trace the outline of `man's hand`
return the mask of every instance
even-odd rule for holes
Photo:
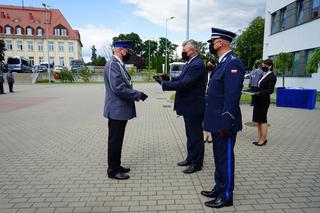
[[[171,80],[170,79],[170,76],[168,74],[165,73],[161,74],[161,76],[162,80],[167,81]]]
[[[155,81],[159,83],[161,86],[162,82],[162,78],[158,75],[154,75],[153,77]]]
[[[145,101],[148,97],[145,93],[141,92],[141,97],[139,98],[143,101]]]
[[[232,132],[228,130],[221,129],[220,131],[219,129],[219,134],[221,138],[226,138],[230,136],[231,134],[232,136]]]

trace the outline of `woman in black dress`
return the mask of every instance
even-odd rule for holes
[[[253,142],[254,145],[261,146],[266,145],[267,141],[266,137],[267,137],[268,124],[267,123],[267,114],[270,103],[270,94],[272,94],[276,83],[277,79],[275,75],[272,70],[273,70],[273,64],[272,60],[268,59],[267,59],[263,61],[262,65],[262,69],[264,73],[258,84],[258,89],[255,95],[254,101],[253,106],[254,104],[253,113],[253,122],[256,122],[258,125],[258,137],[257,141]]]

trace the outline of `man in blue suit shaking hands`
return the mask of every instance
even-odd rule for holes
[[[108,177],[121,180],[130,178],[128,174],[130,168],[121,167],[121,155],[123,140],[125,132],[125,128],[128,120],[136,117],[136,113],[134,101],[144,101],[148,96],[142,92],[133,89],[131,78],[124,64],[129,60],[132,53],[131,49],[133,45],[133,41],[116,41],[113,43],[114,49],[114,55],[107,63],[104,70],[105,94],[104,117],[108,118],[108,170],[107,168]]]
[[[204,154],[203,129],[202,129],[205,106],[205,94],[207,79],[207,73],[203,62],[198,55],[197,47],[197,43],[191,39],[183,42],[182,57],[187,62],[179,76],[171,78],[167,77],[154,76],[155,80],[162,85],[162,89],[165,91],[176,91],[174,109],[178,115],[182,115],[184,119],[187,141],[187,157],[182,161],[176,164],[179,166],[188,166],[183,172],[187,174],[196,172],[202,169]]]

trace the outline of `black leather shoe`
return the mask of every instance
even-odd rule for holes
[[[189,166],[184,170],[183,169],[183,173],[188,174],[190,174],[201,170],[201,168],[195,168],[195,167],[191,165]]]
[[[216,199],[209,201],[205,202],[205,206],[212,208],[219,208],[231,206],[233,205],[233,201],[231,198],[229,201],[225,201],[221,199],[223,198],[216,198]]]
[[[216,198],[218,195],[218,191],[217,193],[214,189],[210,191],[201,191],[201,195],[202,195],[209,198]]]
[[[130,168],[124,167],[121,166],[120,169],[121,172],[126,173],[130,172]]]
[[[129,178],[129,175],[125,173],[121,172],[118,173],[114,175],[108,175],[109,178],[113,179],[124,180]]]
[[[267,140],[266,140],[261,144],[257,143],[259,142],[255,143],[256,146],[263,146],[267,144]]]
[[[191,163],[186,160],[182,161],[177,163],[178,166],[186,166],[191,165],[189,164]]]

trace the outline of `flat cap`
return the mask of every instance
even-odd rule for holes
[[[212,34],[211,33],[211,38],[206,42],[210,43],[212,40],[217,39],[222,39],[232,42],[233,38],[236,37],[236,34],[230,31],[218,28],[211,28]]]

